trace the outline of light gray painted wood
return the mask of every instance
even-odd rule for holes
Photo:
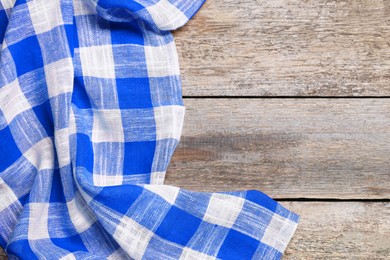
[[[390,95],[390,5],[388,0],[273,0],[208,0],[191,22],[174,34],[178,48],[183,80],[183,94],[187,96],[232,95],[268,96],[273,95],[314,96],[367,96]]]
[[[390,203],[332,202],[282,202],[283,205],[296,212],[301,215],[301,220],[296,232],[287,248],[283,259],[288,260],[297,259],[360,259],[364,260],[371,259],[389,259],[390,255]]]
[[[390,99],[185,99],[186,112],[184,126],[180,143],[174,155],[168,170],[166,183],[180,186],[191,190],[214,191],[252,189],[261,190],[274,198],[335,198],[348,199],[352,198],[367,199],[390,198]]]

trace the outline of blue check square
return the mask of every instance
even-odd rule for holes
[[[110,23],[111,33],[111,39],[113,43],[118,44],[129,44],[129,39],[132,39],[131,40],[130,44],[134,44],[143,45],[144,43],[144,39],[142,35],[142,31],[139,24],[137,20],[133,20],[135,21],[127,22],[112,22]]]
[[[35,70],[43,67],[44,65],[42,57],[42,52],[37,39],[37,36],[34,35],[22,40],[15,44],[8,46],[8,47],[16,65],[17,75],[20,76],[24,74]]]
[[[253,256],[260,242],[259,241],[239,232],[232,229],[227,236],[224,241],[216,258],[223,259],[230,259],[234,260],[249,259]]]
[[[7,127],[3,129],[0,129],[0,155],[1,153],[0,160],[0,172],[4,171],[6,169],[14,163],[22,154],[19,149],[13,138],[13,136],[11,132],[9,127]]]
[[[136,108],[148,108],[153,107],[152,104],[148,78],[134,78],[130,79],[126,78],[120,78],[116,79],[117,85],[118,97],[120,97],[119,105],[121,109]]]
[[[163,238],[178,244],[185,246],[190,240],[193,236],[197,230],[202,221],[202,220],[174,206],[173,205],[165,217],[164,221],[160,225],[158,229],[156,230],[156,234]]]
[[[151,172],[151,169],[155,151],[155,141],[143,141],[139,142],[125,142],[124,160],[124,164],[123,175],[142,174]]]

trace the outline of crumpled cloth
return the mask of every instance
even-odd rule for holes
[[[296,229],[299,217],[257,190],[213,193],[193,192],[162,184],[168,164],[180,138],[185,110],[182,102],[177,51],[170,31],[184,25],[202,5],[203,0],[0,0],[0,37],[1,41],[0,66],[0,243],[11,259],[259,259],[279,259]]]

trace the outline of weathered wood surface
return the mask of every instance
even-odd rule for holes
[[[184,126],[180,143],[174,155],[168,170],[166,183],[193,190],[214,191],[254,189],[261,190],[274,198],[302,198],[375,199],[390,198],[390,99],[266,99],[205,99],[185,99],[186,112]]]
[[[0,247],[0,260],[7,260],[8,259],[5,252],[4,251],[2,247]]]
[[[292,201],[298,198],[375,199],[390,199],[390,99],[188,99],[184,101],[187,109],[182,138],[168,170],[166,183],[193,190],[212,191],[259,189],[274,198],[285,198],[293,200],[281,203],[301,216],[300,224],[285,253],[284,259],[390,259],[390,202],[310,202]],[[209,0],[188,25],[174,33],[180,58],[184,96],[390,96],[390,0]]]
[[[371,96],[390,95],[390,0],[255,0],[208,0],[199,12],[190,23],[174,34],[179,52],[183,82],[183,95],[188,96],[232,95],[269,96],[275,95],[312,96]]]
[[[301,221],[294,236],[286,250],[284,259],[365,259],[389,259],[390,255],[390,203],[371,203],[349,202],[283,202],[285,206],[301,215]]]

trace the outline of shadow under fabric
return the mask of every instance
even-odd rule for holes
[[[183,105],[177,51],[170,31],[184,25],[202,5],[204,0],[32,0],[0,0],[0,38],[2,43],[0,57],[0,243],[11,259],[249,259],[279,259],[296,229],[299,217],[257,190],[213,193],[193,192],[162,184],[168,164],[180,138],[185,110]]]

